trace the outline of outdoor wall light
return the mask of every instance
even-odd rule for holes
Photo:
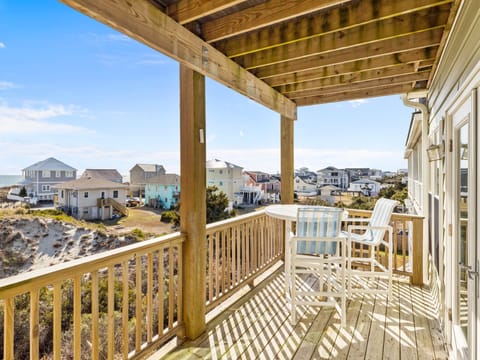
[[[444,156],[444,144],[442,140],[442,143],[438,144],[431,144],[427,149],[427,153],[429,161],[434,161],[442,159]]]

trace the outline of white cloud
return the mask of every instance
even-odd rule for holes
[[[121,42],[129,42],[133,40],[129,37],[123,34],[107,34],[106,39],[110,41]]]
[[[16,86],[15,84],[10,82],[4,81],[0,81],[0,90],[5,90],[15,88]]]
[[[7,47],[6,46],[3,42],[0,42],[0,49],[3,48]]]
[[[242,130],[240,130],[239,134],[242,138],[244,135],[244,131]]]
[[[0,121],[2,125],[0,128],[0,134],[42,134],[75,133],[93,133],[93,131],[85,128],[65,123],[52,122],[51,120],[58,117],[65,116],[77,115],[81,113],[81,109],[75,106],[53,105],[50,104],[36,107],[27,105],[22,107],[12,107],[5,104],[0,104]]]
[[[353,108],[357,108],[362,105],[368,103],[368,100],[366,99],[356,99],[358,100],[353,100],[349,101],[349,102]]]

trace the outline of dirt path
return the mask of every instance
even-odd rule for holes
[[[147,207],[140,207],[136,208],[129,208],[129,216],[115,220],[111,220],[104,223],[109,231],[119,234],[129,232],[136,228],[141,229],[143,232],[158,235],[162,235],[174,232],[175,231],[171,224],[161,222],[161,212],[160,210]]]

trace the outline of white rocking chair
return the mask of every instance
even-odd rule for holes
[[[289,283],[286,285],[289,289],[291,304],[291,323],[296,324],[296,305],[321,305],[335,306],[341,318],[341,326],[345,327],[346,317],[346,288],[345,283],[346,257],[345,236],[341,234],[341,221],[344,213],[343,209],[324,207],[307,207],[299,208],[297,213],[296,232],[291,238],[291,255]],[[296,276],[300,274],[316,274],[318,278],[318,290],[303,282]]]
[[[368,225],[349,225],[347,237],[348,267],[348,294],[349,298],[353,293],[380,293],[386,291],[382,289],[373,289],[369,287],[365,280],[374,277],[384,277],[388,279],[388,286],[386,292],[391,297],[392,289],[392,268],[393,264],[392,259],[393,246],[392,237],[392,228],[389,224],[394,208],[398,205],[398,201],[382,198],[376,202],[371,218],[363,219],[361,218],[349,219],[358,222],[366,221]],[[388,258],[388,265],[384,265],[377,259],[375,249],[379,246],[383,246]],[[360,247],[367,248],[368,257],[359,256],[355,256],[356,249],[355,244],[359,244]],[[355,278],[355,283],[362,285],[359,287],[353,287],[353,278]],[[388,241],[384,240],[385,236],[385,232],[388,232]],[[358,230],[364,231],[359,235]],[[356,266],[352,270],[352,264]],[[360,255],[364,255],[361,251]]]

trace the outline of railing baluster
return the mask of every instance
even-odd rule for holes
[[[165,298],[164,285],[164,248],[161,248],[158,254],[159,260],[158,259],[159,264],[158,275],[158,296],[157,294],[158,300],[158,332],[160,336],[164,334],[164,296]]]
[[[14,358],[14,297],[9,297],[4,300],[4,360],[13,360]]]
[[[114,282],[114,265],[108,267],[107,290],[108,294],[107,299],[107,328],[108,334],[107,338],[108,338],[107,342],[108,346],[108,356],[107,354],[109,360],[114,360],[114,345],[115,345],[114,341],[115,337],[114,308],[115,283]]]
[[[124,360],[128,359],[129,347],[129,311],[128,313],[129,307],[129,272],[128,274],[129,262],[124,260],[122,263],[122,355]]]
[[[30,292],[30,360],[39,360],[39,293],[38,289],[35,289]]]
[[[142,286],[141,255],[137,253],[135,256],[135,275],[136,279],[135,284],[136,304],[135,308],[135,348],[136,352],[140,352],[141,348],[142,334]]]
[[[169,294],[173,294],[174,292],[174,268],[173,253],[173,249],[171,246],[168,248],[169,278]],[[168,328],[169,330],[173,328],[174,316],[174,310],[175,300],[174,296],[169,295],[169,305]]]
[[[153,322],[153,264],[153,254],[149,253],[147,256],[148,267],[147,268],[147,342],[150,343],[152,342]]]
[[[62,312],[61,283],[56,282],[53,286],[53,354],[54,360],[61,360],[61,345],[62,335],[61,326]]]
[[[74,335],[73,340],[73,351],[75,360],[79,360],[81,356],[81,277],[77,274],[73,279],[73,327],[74,327],[73,331]]]
[[[94,270],[91,274],[91,322],[92,334],[91,338],[92,346],[92,360],[99,360],[99,302],[98,277],[98,272]]]

